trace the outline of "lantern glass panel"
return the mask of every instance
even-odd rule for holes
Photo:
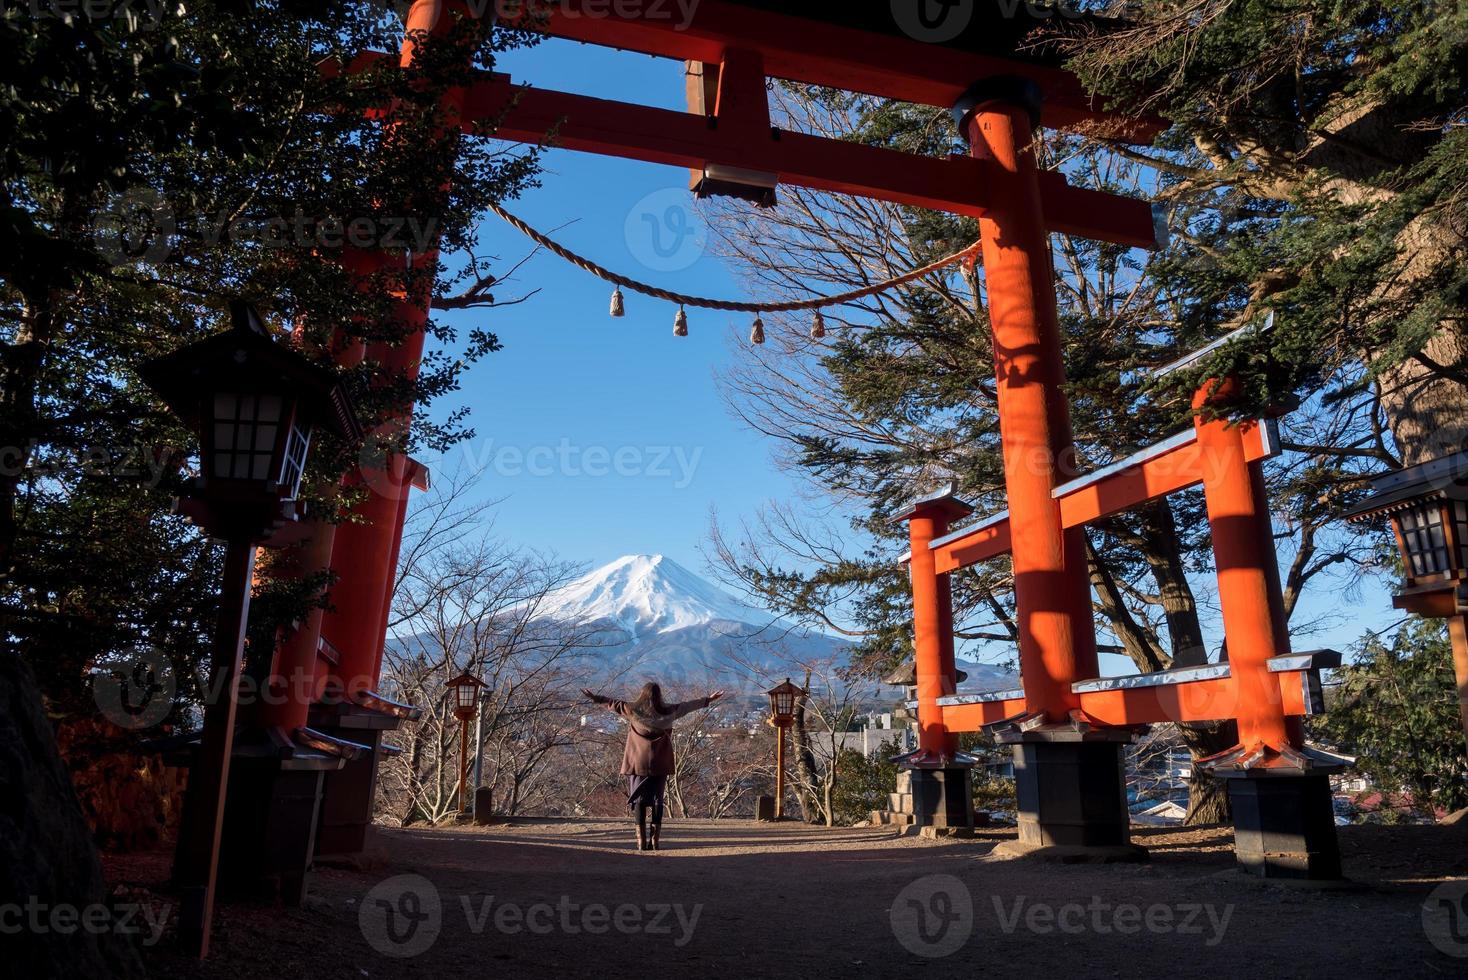
[[[293,423],[290,428],[285,448],[283,466],[279,482],[289,499],[297,496],[302,478],[309,449],[311,437],[310,429]]]
[[[1442,574],[1450,570],[1452,557],[1448,551],[1443,507],[1438,501],[1419,504],[1400,512],[1396,519],[1406,548],[1410,576],[1415,579]]]
[[[456,687],[457,705],[462,708],[473,708],[475,700],[475,689],[473,684],[465,683]]]
[[[1459,551],[1457,567],[1459,571],[1468,570],[1468,502],[1462,501],[1456,501],[1454,506],[1455,522],[1455,536]]]
[[[223,479],[251,480],[263,482],[270,480],[284,405],[282,396],[233,393],[218,393],[213,398],[213,458],[207,469],[213,477]]]

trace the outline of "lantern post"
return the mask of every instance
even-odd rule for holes
[[[786,732],[794,724],[796,703],[805,697],[807,692],[787,678],[784,682],[767,692],[771,708],[770,724],[777,730],[776,747],[776,780],[773,819],[777,821],[783,819]]]
[[[1357,524],[1388,516],[1393,528],[1403,562],[1407,586],[1393,598],[1395,607],[1427,617],[1447,620],[1452,643],[1458,697],[1465,737],[1468,741],[1468,452],[1462,452],[1376,477],[1372,482],[1373,495],[1344,516]]]
[[[230,304],[232,329],[142,365],[139,372],[154,393],[199,434],[200,472],[178,504],[178,511],[227,546],[220,609],[211,654],[213,677],[205,698],[204,725],[192,764],[174,874],[182,892],[179,936],[189,952],[203,958],[208,951],[235,738],[241,671],[257,547],[285,540],[305,511],[299,491],[313,437],[321,429],[348,439],[360,438],[361,430],[347,392],[333,373],[272,339],[257,311],[241,301]],[[320,753],[311,753],[338,765],[341,756]]]
[[[460,742],[460,760],[458,784],[459,811],[461,815],[469,812],[470,807],[466,784],[470,765],[469,753],[470,723],[475,720],[479,710],[480,690],[488,685],[471,674],[466,672],[447,682],[446,686],[453,701],[453,713],[461,723]]]

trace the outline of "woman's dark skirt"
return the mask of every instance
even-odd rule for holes
[[[630,775],[629,780],[628,801],[629,809],[635,814],[639,807],[650,807],[652,811],[652,818],[654,825],[662,822],[667,775],[652,775],[648,776]]]

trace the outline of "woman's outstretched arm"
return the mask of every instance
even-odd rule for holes
[[[673,706],[671,710],[671,716],[676,719],[698,710],[706,708],[724,696],[724,691],[718,690],[705,697],[683,702]]]
[[[596,704],[606,706],[610,706],[615,703],[614,699],[594,693],[589,689],[583,689],[582,693],[587,699]]]

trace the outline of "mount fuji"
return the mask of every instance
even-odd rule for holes
[[[633,640],[719,623],[737,624],[759,629],[775,622],[770,614],[745,604],[663,555],[624,556],[587,574],[548,596],[544,614],[547,618],[611,623]]]
[[[623,556],[577,579],[547,596],[536,618],[549,622],[573,622],[600,629],[595,654],[605,678],[624,685],[655,678],[679,689],[717,682],[738,688],[741,681],[799,674],[801,664],[835,660],[844,665],[848,641],[797,627],[736,598],[695,573],[662,555]],[[981,691],[1018,687],[1016,676],[1000,667],[959,658],[958,666],[969,674],[964,691]],[[891,688],[881,688],[884,698],[896,692]]]
[[[663,555],[623,556],[578,578],[546,597],[536,619],[551,622],[573,622],[600,629],[595,654],[608,678],[628,682],[658,679],[677,688],[709,683],[731,683],[758,673],[762,680],[779,672],[793,672],[797,664],[838,657],[847,645],[844,641],[798,628],[745,603]]]

